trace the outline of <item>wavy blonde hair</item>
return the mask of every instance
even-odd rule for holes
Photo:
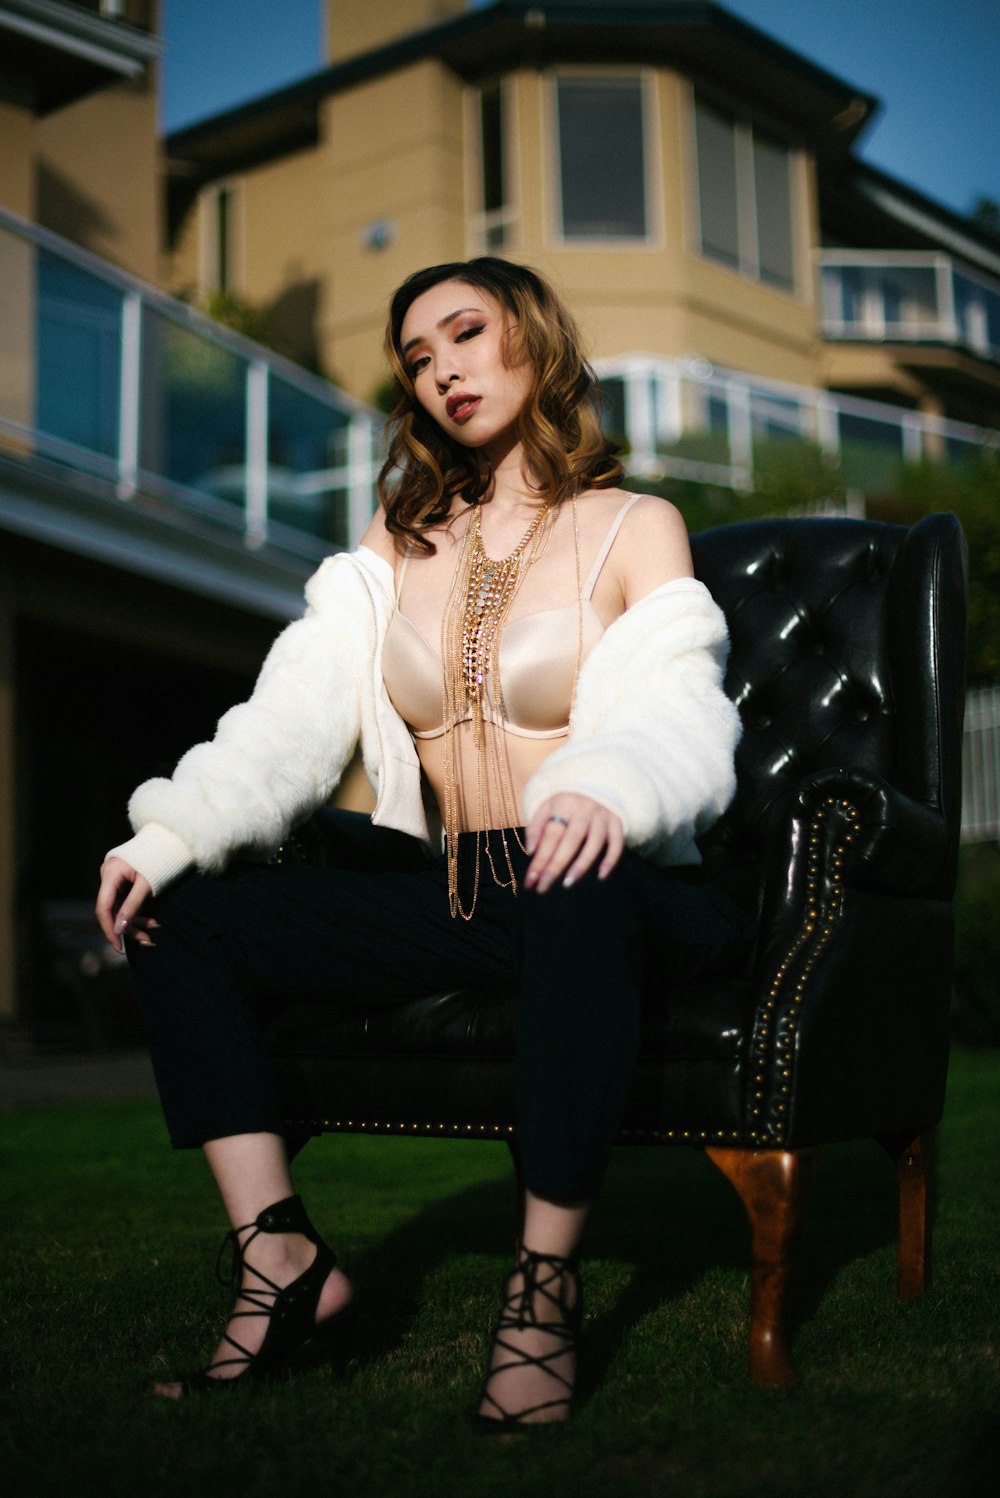
[[[601,431],[597,409],[595,376],[584,358],[579,331],[571,314],[546,281],[534,270],[496,257],[481,257],[465,262],[446,263],[414,273],[400,286],[391,300],[385,338],[385,352],[392,374],[392,405],[388,422],[387,456],[377,484],[389,532],[429,553],[435,549],[425,532],[446,518],[457,492],[470,503],[488,501],[492,477],[475,452],[450,439],[419,403],[401,351],[401,328],[408,309],[418,297],[440,283],[454,279],[491,296],[511,317],[505,360],[510,368],[526,361],[533,372],[529,391],[517,420],[517,436],[523,445],[527,468],[537,479],[539,496],[555,504],[589,487],[611,487],[620,481],[623,471],[614,446]]]

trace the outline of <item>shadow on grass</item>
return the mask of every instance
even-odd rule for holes
[[[588,1321],[581,1397],[584,1402],[601,1384],[622,1343],[648,1314],[688,1293],[705,1274],[720,1268],[747,1274],[747,1315],[749,1311],[750,1232],[741,1204],[729,1184],[695,1148],[619,1148],[587,1230],[585,1249],[587,1258],[616,1260],[633,1266],[629,1283],[614,1305]],[[400,1347],[417,1317],[423,1283],[454,1255],[498,1257],[513,1240],[514,1202],[513,1172],[509,1180],[479,1183],[435,1200],[372,1247],[354,1278],[365,1307],[356,1352],[361,1366],[378,1361]],[[791,1334],[815,1315],[824,1295],[844,1266],[896,1241],[895,1171],[887,1156],[870,1141],[824,1148],[797,1250],[789,1304]]]

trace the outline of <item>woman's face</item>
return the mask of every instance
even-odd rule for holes
[[[507,331],[511,326],[510,316],[492,296],[456,279],[434,286],[414,300],[403,319],[400,338],[401,358],[411,377],[419,403],[448,436],[467,447],[478,449],[508,442],[531,385],[531,369],[525,360],[511,368],[504,363]]]

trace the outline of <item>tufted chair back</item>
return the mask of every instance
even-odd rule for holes
[[[960,808],[960,725],[964,695],[964,550],[954,516],[933,514],[912,528],[850,519],[776,519],[721,527],[693,537],[696,570],[726,614],[732,641],[726,689],[740,709],[744,732],[737,759],[738,788],[734,803],[701,843],[710,875],[748,902],[761,889],[765,860],[793,792],[820,772],[844,769],[893,786],[910,800],[938,811],[949,831],[939,866],[927,890],[949,899],[954,887]]]

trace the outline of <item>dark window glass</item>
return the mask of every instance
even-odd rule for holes
[[[41,432],[111,457],[116,456],[119,437],[121,308],[122,292],[52,254],[38,252],[36,391],[36,424]]]
[[[701,223],[701,245],[703,253],[738,268],[740,261],[735,124],[699,102],[696,113],[699,200]]]
[[[645,189],[646,168],[641,84],[639,79],[571,78],[558,81],[558,135],[563,237],[570,239],[645,239],[648,229]]]
[[[231,248],[231,216],[232,194],[229,188],[219,188],[216,195],[216,289],[221,292],[229,291],[231,283],[230,264]]]
[[[788,150],[780,145],[755,137],[753,151],[759,269],[761,279],[785,288],[792,288],[794,281],[790,161]]]
[[[499,84],[494,84],[483,89],[480,96],[481,110],[482,211],[487,214],[504,208],[506,199],[504,177],[503,124],[502,96]]]
[[[702,253],[739,270],[743,274],[789,290],[794,286],[794,241],[790,151],[784,146],[756,135],[750,123],[739,121],[698,100],[695,109],[701,245]]]

